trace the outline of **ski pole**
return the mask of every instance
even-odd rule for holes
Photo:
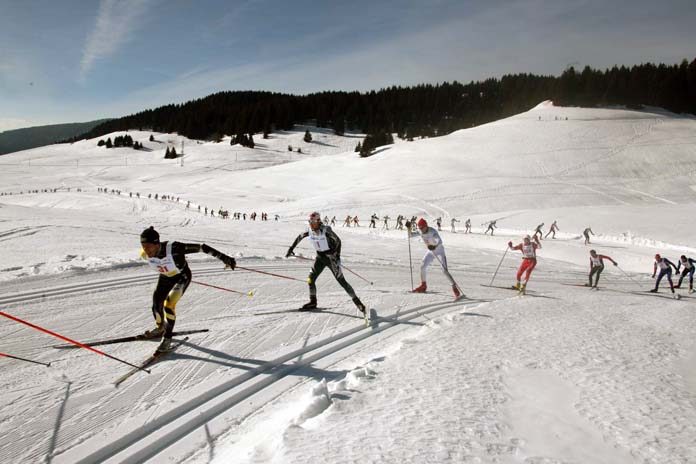
[[[342,264],[341,263],[341,267],[350,272],[371,285],[375,285],[374,284],[373,282],[368,280],[363,277]],[[296,258],[303,260],[312,261],[312,259],[310,258],[305,257],[301,255],[292,255]]]
[[[213,285],[197,281],[192,281],[192,282],[200,285],[217,289],[242,295],[246,295],[250,297],[254,295],[254,291],[250,291],[246,293],[235,290],[230,289]]]
[[[443,270],[446,275],[450,280],[457,288],[462,295],[464,294],[461,288],[456,282],[445,266],[444,264],[437,254],[433,253],[433,254],[440,264]]]
[[[50,363],[45,363],[37,361],[27,359],[3,353],[0,353],[0,357],[5,357],[19,360],[31,363],[40,364],[50,368]]]
[[[150,373],[150,371],[108,354],[94,348],[86,345],[36,325],[13,316],[4,312],[0,311],[0,315],[8,318],[14,321],[28,326],[34,329],[48,334],[77,346],[107,357],[140,370]]]
[[[248,271],[272,276],[281,278],[303,282],[305,282],[305,280],[300,279],[292,277],[285,276],[268,272],[243,267],[239,266],[236,266],[236,269],[240,269]]]
[[[413,270],[412,261],[411,246],[410,237],[411,239],[410,230],[410,224],[407,231],[408,246],[409,256],[410,277],[411,279],[411,287],[409,288],[413,289],[414,288],[413,277]]]
[[[493,286],[493,282],[504,259],[509,249],[509,247],[506,247],[505,251],[495,271],[490,283],[489,282],[489,286]]]
[[[341,263],[341,267],[342,267],[348,271],[364,281],[369,283],[370,285],[374,285],[374,283],[363,277],[357,273],[353,271],[349,268],[342,264]]]
[[[627,277],[640,288],[642,289],[642,286],[629,275],[620,267],[617,265],[616,267]]]

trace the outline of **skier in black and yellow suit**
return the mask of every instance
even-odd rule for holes
[[[235,259],[224,254],[204,244],[195,244],[175,242],[160,242],[159,233],[151,226],[140,234],[140,239],[142,247],[141,257],[147,260],[149,265],[160,273],[157,286],[154,292],[152,310],[156,324],[156,328],[145,332],[146,338],[157,338],[163,336],[162,341],[157,351],[164,352],[171,350],[171,340],[176,318],[175,306],[185,292],[192,279],[192,274],[185,257],[186,254],[203,252],[217,258],[234,271],[236,264]]]

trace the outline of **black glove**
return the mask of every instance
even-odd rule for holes
[[[406,228],[410,229],[412,224],[411,223],[410,221],[406,221],[405,225],[406,227]]]
[[[614,266],[618,266],[618,263],[616,262],[612,264],[614,264]]]
[[[235,269],[236,265],[236,260],[232,257],[225,255],[221,256],[221,260],[225,265],[233,270]]]
[[[512,248],[513,244],[510,240],[508,243],[508,247],[511,248]]]
[[[289,248],[285,256],[287,258],[292,257],[290,256],[295,256],[294,252],[292,248]]]
[[[438,247],[435,245],[427,245],[427,248],[431,251],[435,250]]]

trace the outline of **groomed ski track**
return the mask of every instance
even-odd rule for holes
[[[202,431],[202,426],[219,417],[227,424],[220,427],[220,433],[226,433],[245,418],[289,390],[312,380],[333,379],[347,373],[330,370],[332,365],[380,342],[449,312],[466,310],[484,301],[463,299],[454,303],[448,293],[424,296],[403,294],[403,285],[372,289],[353,278],[355,288],[368,302],[377,298],[396,298],[397,304],[371,306],[373,321],[368,329],[342,290],[326,274],[318,284],[327,309],[316,314],[288,312],[282,315],[273,308],[292,309],[306,297],[306,285],[277,278],[273,285],[287,285],[292,297],[279,304],[277,296],[262,291],[257,299],[196,287],[201,295],[230,303],[235,314],[218,316],[248,319],[247,329],[257,332],[238,348],[219,348],[229,331],[216,329],[214,317],[207,320],[195,311],[202,303],[190,289],[182,305],[179,330],[209,327],[212,332],[194,336],[169,358],[154,367],[152,374],[137,374],[117,389],[110,386],[123,370],[82,349],[67,353],[51,349],[51,337],[15,330],[8,334],[5,341],[16,346],[27,334],[45,350],[46,359],[52,359],[66,374],[66,397],[55,404],[59,413],[54,425],[54,411],[33,420],[45,423],[37,428],[55,428],[49,460],[54,463],[142,462],[175,445],[183,437]],[[95,278],[104,273],[96,273],[85,283],[84,276],[50,277],[29,281],[17,286],[33,289],[4,295],[0,299],[3,310],[35,321],[45,316],[44,307],[53,307],[58,299],[62,308],[85,307],[89,313],[91,300],[114,308],[110,301],[127,289],[147,301],[158,277],[150,273],[128,269],[126,274],[108,278]],[[198,265],[193,270],[195,279],[240,289],[263,287],[270,277],[251,272],[222,270],[219,265]],[[47,327],[80,340],[94,336],[94,318],[72,310],[42,321]],[[0,458],[24,457],[37,460],[46,457],[45,444],[31,442],[32,434],[21,434],[0,445]],[[243,262],[245,267],[297,277],[306,275],[308,262],[269,263],[253,260]],[[144,341],[109,346],[107,352],[136,363],[150,353],[154,344]],[[169,404],[155,406],[153,411],[147,411],[158,397],[174,396],[195,378],[212,385],[185,397],[186,401],[173,407]],[[354,263],[354,269],[362,274],[374,275],[392,272],[392,267],[380,264]],[[150,323],[149,309],[143,307],[126,316],[123,327]],[[75,366],[97,362],[104,365],[94,369],[97,378],[87,382],[87,392],[76,387],[89,372]],[[216,364],[247,371],[224,380],[209,371]],[[175,450],[178,457],[189,455],[207,443],[205,437],[199,436],[195,445]],[[298,328],[291,334],[283,327],[276,333],[280,318],[297,320]],[[280,342],[280,356],[266,358],[267,346]],[[131,329],[108,327],[108,335],[127,335]],[[127,429],[121,428],[123,417],[129,417]],[[443,275],[437,286],[446,291]],[[28,345],[20,353],[35,350]],[[208,357],[197,356],[196,349]],[[347,316],[355,321],[344,322]]]
[[[476,306],[480,301],[463,300],[456,302],[443,302],[417,306],[385,317],[377,317],[368,329],[360,322],[355,327],[272,360],[244,374],[238,376],[190,400],[150,422],[134,430],[78,461],[79,464],[110,462],[131,463],[140,463],[152,458],[179,440],[190,434],[221,414],[228,413],[245,400],[260,395],[251,402],[261,407],[278,395],[273,392],[263,393],[267,388],[284,379],[292,373],[324,360],[336,361],[342,359],[341,351],[347,348],[354,348],[360,344],[369,346],[371,338],[395,335],[390,330],[413,321],[424,320],[426,315],[434,315]]]

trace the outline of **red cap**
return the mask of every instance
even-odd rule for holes
[[[422,229],[423,228],[427,227],[427,222],[424,218],[420,218],[417,223],[418,228]]]

